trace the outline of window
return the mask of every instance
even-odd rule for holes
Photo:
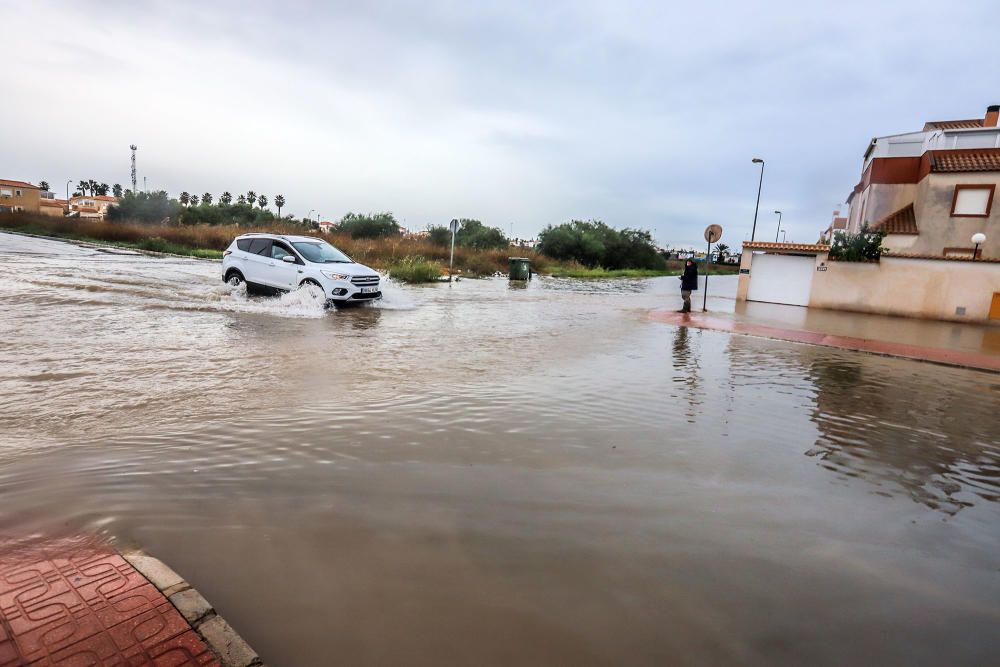
[[[291,257],[295,260],[296,264],[301,264],[298,257],[296,257],[292,249],[287,246],[283,243],[278,243],[276,240],[271,247],[271,257],[274,259],[279,259],[284,261],[285,257]]]
[[[9,198],[13,196],[13,191],[10,189],[0,189],[0,197]]]
[[[329,244],[323,241],[313,241],[311,242],[298,242],[292,243],[295,247],[308,261],[318,263],[350,263],[352,260],[343,253]]]
[[[239,250],[247,252],[249,251],[251,243],[251,239],[238,239],[237,242],[237,246]]]
[[[270,256],[270,250],[272,242],[270,239],[263,238],[265,239],[252,239],[248,252],[255,254],[266,256]]]
[[[956,185],[953,200],[951,217],[989,217],[996,184],[988,185]]]
[[[16,190],[15,191],[15,196],[19,197],[23,196],[23,191],[19,189],[18,189]]]
[[[281,260],[286,256],[290,256],[295,257],[291,250],[282,244],[274,242],[272,246],[271,255],[272,259]]]

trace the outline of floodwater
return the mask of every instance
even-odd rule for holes
[[[143,549],[165,560],[201,590],[271,665],[381,664],[764,665],[996,665],[1000,647],[1000,375],[672,326],[650,321],[649,309],[679,304],[676,279],[594,282],[540,279],[521,289],[498,279],[419,287],[390,286],[382,306],[328,312],[303,294],[260,300],[223,287],[214,262],[115,253],[0,234],[0,533],[9,544],[84,534]],[[712,285],[731,296],[733,278],[719,278]]]

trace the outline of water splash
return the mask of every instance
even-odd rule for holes
[[[402,285],[391,279],[391,276],[383,275],[381,284],[382,298],[374,303],[369,304],[369,307],[387,310],[410,310],[414,309],[418,306]]]
[[[210,293],[217,295],[219,305],[221,309],[236,312],[255,313],[293,318],[320,318],[331,312],[327,308],[322,290],[316,286],[308,285],[276,297],[249,295],[245,283],[234,287],[221,283],[211,288]]]

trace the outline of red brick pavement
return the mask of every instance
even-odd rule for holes
[[[652,314],[653,319],[670,324],[764,337],[794,342],[798,342],[900,357],[950,365],[1000,372],[1000,356],[965,351],[913,345],[888,341],[842,336],[801,330],[781,328],[757,324],[709,314],[656,311]]]
[[[51,546],[0,555],[0,667],[13,667],[17,665],[81,667],[94,665],[178,667],[219,665],[214,655],[169,601],[122,557],[110,550],[88,546]]]

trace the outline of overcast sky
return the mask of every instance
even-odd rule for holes
[[[686,2],[491,2],[428,0],[417,2],[65,2],[0,0],[0,57],[8,64],[0,93],[0,177],[48,182],[61,193],[68,178],[129,184],[129,143],[137,143],[139,182],[175,195],[181,191],[285,194],[288,214],[305,215],[313,208],[334,221],[347,211],[390,210],[412,230],[458,217],[476,217],[519,237],[532,236],[545,225],[577,218],[599,218],[613,226],[649,228],[662,246],[699,245],[705,224],[723,224],[724,240],[735,246],[750,235],[759,172],[751,157],[766,159],[758,236],[775,235],[775,209],[783,210],[790,240],[813,242],[858,179],[863,151],[872,136],[919,129],[925,120],[982,116],[990,103],[1000,103],[999,2]]]

